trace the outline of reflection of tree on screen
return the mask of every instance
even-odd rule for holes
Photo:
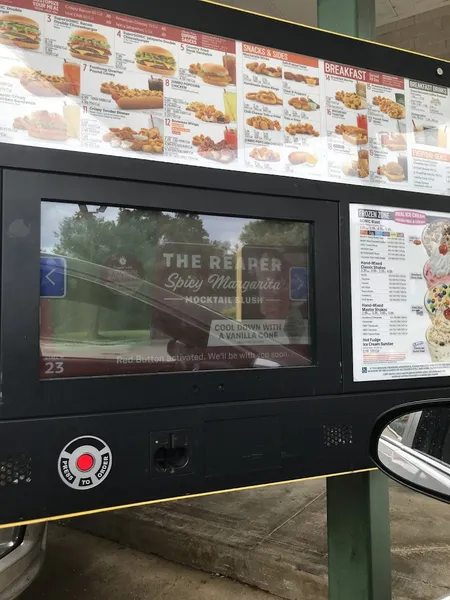
[[[56,233],[57,242],[52,250],[57,254],[86,261],[100,266],[109,266],[113,258],[123,257],[135,259],[141,267],[143,278],[158,285],[164,285],[159,277],[163,249],[170,243],[205,246],[205,255],[230,256],[235,266],[238,246],[227,241],[216,241],[211,239],[204,226],[202,217],[194,214],[123,208],[89,213],[86,206],[80,205],[80,210],[75,215],[61,219]],[[51,301],[56,329],[63,333],[86,334],[90,340],[101,340],[109,331],[125,336],[129,332],[134,335],[137,330],[149,331],[151,319],[151,309],[138,301],[109,292],[107,301],[102,302],[100,286],[93,285],[74,295],[70,284],[76,285],[75,281],[69,282],[69,299]],[[306,247],[308,242],[309,225],[301,223],[268,221],[253,221],[242,227],[239,239],[239,245],[287,246]],[[286,324],[289,336],[297,337],[300,327],[301,315],[293,314],[288,317]],[[247,318],[263,319],[259,305],[249,305]],[[233,318],[236,313],[236,307],[223,307],[223,312]],[[114,219],[108,219],[108,213],[113,211]],[[184,274],[189,275],[191,271],[188,267]],[[236,270],[230,269],[231,277]],[[235,225],[240,226],[237,218]]]
[[[196,215],[180,213],[173,215],[155,211],[146,211],[127,209],[120,209],[117,221],[108,220],[95,213],[80,213],[63,219],[56,234],[58,238],[58,242],[55,247],[55,252],[62,255],[89,261],[103,266],[114,255],[134,256],[145,266],[153,267],[156,247],[166,241],[205,243],[209,243],[209,237],[203,226],[202,220]]]
[[[144,278],[151,282],[158,254],[158,247],[168,241],[204,243],[210,243],[208,234],[204,229],[202,220],[199,216],[186,213],[164,213],[160,211],[146,211],[135,209],[120,209],[116,220],[109,220],[102,214],[81,210],[74,215],[63,219],[56,234],[58,241],[53,250],[57,254],[90,262],[102,266],[107,266],[112,257],[131,257],[137,260],[142,267]],[[97,286],[92,286],[92,298],[85,298],[85,303],[53,301],[55,319],[67,331],[71,332],[88,327],[87,335],[92,339],[100,339],[99,329],[133,330],[141,325],[144,329],[149,327],[149,309],[141,303],[133,302],[131,307],[130,300],[116,296],[114,310],[103,310],[99,304],[98,292]],[[57,319],[60,311],[62,317]]]
[[[291,222],[282,222],[266,220],[251,221],[244,227],[239,239],[243,245],[284,246],[307,246],[309,242],[309,224],[305,223]]]

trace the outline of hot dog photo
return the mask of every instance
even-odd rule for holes
[[[119,109],[124,110],[139,110],[162,109],[164,104],[163,87],[162,82],[158,85],[150,80],[147,88],[133,88],[125,84],[103,81],[100,87],[101,94],[109,95]]]
[[[38,54],[26,58],[26,62],[20,63],[16,60],[3,60],[0,69],[0,76],[4,76],[14,91],[19,96],[27,96],[26,92],[36,97],[48,97],[80,96],[81,67],[79,63],[47,57],[43,58]]]

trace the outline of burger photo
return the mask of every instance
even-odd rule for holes
[[[204,83],[210,84],[212,85],[225,87],[231,83],[231,78],[227,69],[223,66],[219,64],[207,63],[201,66],[201,70],[199,75],[202,79]]]
[[[38,23],[32,19],[19,15],[8,14],[0,16],[0,44],[10,45],[26,49],[34,50],[39,48],[40,44],[40,31]]]
[[[80,29],[73,31],[69,38],[68,45],[69,50],[72,57],[82,60],[104,64],[108,63],[111,54],[110,46],[106,37],[98,32]]]
[[[176,62],[172,53],[168,50],[164,48],[152,45],[143,45],[138,48],[135,54],[137,68],[145,71],[168,76],[174,75],[176,71]]]
[[[64,141],[68,139],[68,130],[66,121],[62,116],[56,113],[50,113],[47,111],[44,110],[31,113],[26,120],[26,126],[29,136],[40,139],[54,141]]]

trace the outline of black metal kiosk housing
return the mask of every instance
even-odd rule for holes
[[[372,468],[367,442],[375,419],[390,407],[412,401],[445,396],[450,382],[448,376],[371,382],[353,381],[349,213],[351,203],[448,212],[446,196],[210,168],[130,158],[0,143],[2,249],[1,254],[1,332],[0,473],[5,475],[0,488],[0,524],[37,520],[168,498]],[[41,263],[43,206],[108,207],[118,211],[137,210],[143,214],[204,215],[216,218],[302,223],[308,228],[310,268],[308,321],[311,335],[310,352],[303,363],[289,362],[276,369],[264,364],[226,365],[219,369],[190,365],[198,359],[185,359],[186,367],[155,372],[121,370],[115,374],[98,370],[92,356],[83,363],[87,373],[64,377],[60,360],[42,351]],[[144,4],[131,0],[126,5],[127,15],[197,31],[333,61],[450,87],[450,65],[426,57],[191,0]],[[96,460],[102,481],[82,491],[71,486],[71,455],[78,449],[94,448],[78,455]],[[151,311],[160,328],[168,309],[154,288]],[[95,0],[84,5],[107,11],[124,12],[119,0]],[[193,304],[188,306],[187,327],[210,327]],[[76,278],[77,264],[67,257],[69,293],[71,276]],[[174,344],[188,340],[169,336]]]

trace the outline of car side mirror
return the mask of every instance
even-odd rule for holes
[[[378,420],[372,434],[370,449],[371,456],[381,471],[399,483],[436,499],[450,503],[450,398],[431,401],[421,402],[401,406],[387,412]]]

